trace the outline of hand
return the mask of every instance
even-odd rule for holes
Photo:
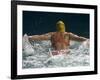
[[[90,42],[90,40],[88,38],[86,41],[86,44],[89,48]]]

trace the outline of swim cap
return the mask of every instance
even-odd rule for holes
[[[65,32],[65,25],[63,21],[59,21],[56,23],[57,31],[60,32]]]

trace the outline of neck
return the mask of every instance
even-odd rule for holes
[[[56,31],[59,33],[64,33],[66,32]]]
[[[66,31],[64,30],[62,30],[57,32],[61,32],[64,33]]]

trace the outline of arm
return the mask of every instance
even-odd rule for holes
[[[70,33],[69,32],[70,39],[76,41],[83,41],[87,40],[87,38],[75,35],[76,34]]]
[[[29,40],[49,40],[50,39],[52,34],[54,33],[52,32],[44,34],[40,35],[37,35],[29,36]]]

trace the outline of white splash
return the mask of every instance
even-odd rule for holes
[[[23,40],[22,43],[23,47],[22,45],[23,49],[23,51],[24,55],[28,55],[26,56],[34,54],[34,50],[28,39],[28,38],[27,34],[25,34],[22,40]]]
[[[28,36],[25,34],[23,37],[23,61],[22,59],[23,63],[23,68],[37,68],[52,67],[68,67],[72,66],[70,67],[75,66],[89,66],[90,61],[89,58],[90,60],[89,53],[89,40],[88,40],[84,42],[79,42],[71,41],[70,44],[70,48],[69,46],[70,53],[66,55],[58,55],[50,57],[49,50],[52,49],[51,44],[52,43],[48,40],[49,41],[30,41],[28,40]]]

